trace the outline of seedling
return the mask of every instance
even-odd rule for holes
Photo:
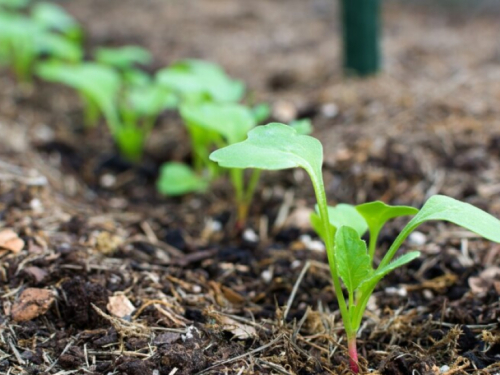
[[[197,177],[198,181],[211,181],[222,173],[217,165],[209,160],[209,155],[213,147],[222,147],[244,140],[248,131],[256,125],[256,120],[252,111],[243,105],[231,103],[192,103],[181,105],[180,112],[191,138],[191,144],[193,152],[193,160],[194,170],[190,174]],[[238,223],[243,224],[246,219],[249,205],[252,199],[255,188],[258,181],[260,172],[256,170],[252,172],[247,184],[245,182],[245,177],[241,169],[234,169],[229,172],[233,186],[235,190],[238,209]],[[176,192],[187,192],[184,183],[182,189],[175,186],[181,181],[172,173],[162,173],[158,185],[164,187],[163,191],[170,195],[165,187]],[[188,186],[193,187],[192,191],[200,191],[194,182]]]
[[[162,87],[150,81],[151,85],[131,86],[124,87],[120,74],[111,67],[89,62],[76,65],[49,63],[38,65],[37,74],[42,78],[48,81],[64,84],[78,91],[84,103],[85,122],[86,126],[94,126],[102,114],[110,131],[114,138],[120,153],[131,161],[138,161],[142,156],[144,144],[159,114],[166,108],[173,107],[176,103],[174,97]]]
[[[0,57],[3,63],[11,66],[18,80],[22,82],[29,82],[32,77],[32,72],[35,62],[43,58],[52,58],[60,61],[73,62],[79,61],[83,55],[81,47],[67,36],[59,31],[67,26],[72,19],[66,14],[66,24],[56,23],[57,19],[51,19],[47,15],[47,8],[58,9],[56,5],[40,3],[34,9],[31,17],[11,12],[0,12]],[[61,8],[59,16],[63,15]],[[72,23],[73,27],[78,27]]]
[[[74,18],[70,15],[61,7],[53,3],[43,2],[36,2],[31,9],[31,18],[45,30],[51,30],[60,33],[73,41],[80,43],[82,40],[83,32],[80,26]]]
[[[273,170],[301,167],[310,175],[317,201],[317,213],[311,216],[312,225],[324,241],[335,292],[347,336],[351,371],[359,373],[358,356],[356,346],[356,335],[369,299],[379,281],[390,272],[420,256],[419,251],[412,251],[395,260],[393,258],[401,245],[411,232],[424,222],[440,220],[447,221],[463,227],[492,241],[500,242],[500,221],[489,214],[473,206],[442,195],[432,196],[424,205],[420,211],[412,207],[400,206],[392,207],[380,202],[367,203],[356,207],[342,206],[335,208],[328,208],[322,175],[323,152],[321,143],[313,137],[298,134],[292,127],[277,123],[272,123],[265,126],[259,126],[249,132],[247,140],[219,149],[211,154],[210,158],[226,168],[239,169],[249,168]],[[394,241],[378,266],[374,267],[374,255],[378,234],[383,225],[390,219],[395,217],[416,214],[414,218],[407,224]],[[360,236],[366,231],[367,227],[371,234],[369,250]],[[340,279],[347,290],[348,301],[344,296]]]
[[[217,65],[201,60],[183,60],[159,71],[156,77],[158,83],[177,94],[182,102],[198,103],[207,101],[212,102],[231,102],[235,103],[241,100],[245,91],[245,85],[240,81],[234,80],[227,76],[225,72]]]

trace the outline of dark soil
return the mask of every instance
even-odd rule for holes
[[[217,181],[209,194],[167,199],[156,194],[154,183],[158,167],[166,160],[190,160],[188,138],[175,112],[162,114],[140,165],[132,165],[118,157],[104,126],[84,132],[79,100],[70,90],[37,81],[33,90],[17,86],[7,71],[0,73],[0,229],[12,228],[26,244],[18,254],[3,250],[0,256],[0,373],[11,374],[298,374],[349,374],[345,341],[324,252],[315,250],[316,238],[306,220],[315,200],[307,177],[299,171],[265,174],[247,226],[256,236],[235,234],[231,189],[226,181]],[[194,57],[218,62],[232,75],[246,81],[255,101],[271,102],[277,121],[289,112],[295,117],[311,117],[325,149],[325,176],[330,202],[358,203],[378,199],[395,204],[421,205],[429,195],[440,193],[470,202],[500,217],[500,62],[498,9],[490,3],[484,8],[467,3],[456,9],[401,3],[386,3],[384,33],[384,73],[365,81],[341,77],[339,28],[335,3],[324,0],[252,1],[72,0],[63,5],[86,27],[89,56],[95,45],[139,44],[152,50],[155,58],[151,71],[181,58]],[[497,374],[500,370],[500,246],[478,239],[471,234],[439,223],[426,226],[401,249],[420,249],[424,256],[385,278],[371,300],[358,340],[363,370],[386,375],[409,374]],[[51,290],[53,305],[34,319],[15,322],[11,313],[27,287]],[[381,235],[381,252],[392,242],[405,220],[396,220]],[[122,308],[132,308],[119,319],[112,301]],[[289,301],[294,284],[299,283],[293,301]]]

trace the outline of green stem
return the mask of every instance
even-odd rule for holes
[[[372,262],[373,262],[374,257],[378,238],[379,233],[380,229],[378,228],[370,228],[369,233],[370,236],[369,241],[369,255]]]
[[[334,250],[334,243],[333,234],[330,230],[327,201],[322,176],[322,171],[320,170],[316,172],[312,170],[307,170],[307,171],[311,177],[315,193],[321,220],[323,224],[325,236],[325,245],[336,296],[339,304],[339,308],[346,332],[349,335],[355,334],[352,328],[348,310],[346,304],[338,274]]]

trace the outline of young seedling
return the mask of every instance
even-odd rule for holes
[[[157,82],[175,93],[180,97],[181,102],[197,103],[204,102],[210,102],[235,103],[240,101],[243,97],[245,90],[244,84],[240,81],[234,80],[227,76],[225,72],[217,65],[201,60],[183,60],[159,71],[156,76]]]
[[[500,242],[500,221],[489,214],[469,204],[441,195],[432,196],[424,205],[420,211],[410,207],[390,207],[381,202],[368,203],[355,208],[347,206],[328,208],[322,175],[323,152],[321,143],[313,137],[298,134],[292,127],[277,123],[257,127],[248,133],[248,139],[213,152],[209,158],[228,168],[248,168],[274,170],[301,167],[310,175],[317,201],[317,214],[312,215],[312,224],[324,241],[335,292],[347,336],[351,370],[355,373],[359,372],[358,356],[356,345],[356,335],[369,299],[379,281],[390,272],[420,256],[418,251],[410,252],[393,261],[394,256],[408,235],[424,222],[432,220],[448,221],[465,228],[495,242]],[[417,214],[400,233],[383,258],[378,267],[374,267],[373,261],[378,233],[385,222],[394,217]],[[367,227],[370,232],[370,251],[360,237]],[[348,294],[348,300],[345,299],[340,280],[342,280]]]
[[[45,30],[51,30],[59,33],[65,36],[74,42],[81,43],[83,37],[83,33],[82,29],[75,19],[70,15],[61,7],[53,3],[45,2],[36,2],[31,9],[31,18]]]
[[[256,120],[252,111],[243,105],[231,103],[191,103],[181,105],[180,112],[190,135],[193,154],[194,171],[190,174],[197,177],[199,181],[210,181],[217,177],[221,174],[220,168],[214,163],[209,160],[209,155],[213,147],[222,147],[242,141],[250,129],[256,125]],[[247,184],[242,169],[232,169],[229,173],[235,190],[238,209],[238,227],[242,226],[246,219],[250,203],[258,181],[260,172],[256,170],[252,171]],[[172,173],[163,173],[160,177],[159,186],[168,187],[172,190],[187,192],[185,188],[179,189],[175,187],[181,181]],[[195,184],[189,184],[195,190],[199,190]]]
[[[76,65],[49,63],[42,64],[37,67],[37,74],[42,78],[48,81],[64,84],[78,91],[84,103],[85,125],[94,127],[102,114],[121,154],[132,162],[136,162],[141,158],[145,142],[160,112],[176,104],[175,98],[163,88],[151,81],[151,85],[129,86],[124,85],[120,75],[115,69],[101,64],[87,62]]]
[[[11,65],[14,72],[18,80],[22,82],[30,82],[32,77],[32,71],[35,64],[38,60],[49,58],[67,62],[76,62],[80,60],[82,56],[82,49],[80,45],[55,28],[48,24],[48,20],[44,18],[34,18],[40,12],[36,12],[37,7],[33,9],[34,15],[30,18],[19,13],[9,12],[0,12],[0,58],[4,64]]]

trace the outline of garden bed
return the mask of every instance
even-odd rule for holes
[[[231,187],[223,180],[216,182],[209,193],[167,199],[155,192],[155,179],[160,163],[170,159],[190,161],[188,138],[176,113],[165,112],[154,129],[143,163],[134,166],[118,157],[104,127],[83,131],[79,99],[63,87],[37,81],[33,90],[18,86],[6,71],[0,77],[0,223],[2,228],[12,228],[26,244],[20,252],[4,251],[0,262],[2,293],[0,372],[12,374],[35,373],[202,374],[239,373],[340,374],[350,372],[346,344],[324,251],[307,221],[315,200],[311,184],[301,170],[264,174],[245,231],[236,231]],[[136,44],[150,48],[155,58],[152,68],[159,68],[180,58],[193,57],[215,61],[248,84],[256,99],[272,103],[275,119],[291,114],[312,118],[316,136],[325,147],[325,181],[330,202],[360,203],[378,199],[395,204],[421,205],[431,194],[442,193],[474,204],[500,217],[500,84],[500,57],[497,43],[498,23],[493,14],[448,12],[388,3],[385,15],[385,73],[368,80],[342,80],[336,8],[326,1],[184,1],[180,4],[162,1],[75,0],[64,5],[83,24],[87,32],[86,46]],[[402,248],[422,251],[422,257],[383,279],[371,301],[358,339],[362,369],[385,374],[494,374],[500,371],[499,289],[499,247],[450,225],[423,226]],[[22,305],[18,295],[28,287],[52,291],[34,305]],[[397,219],[381,235],[382,247],[387,247],[405,222]],[[47,311],[32,320],[12,319],[34,307],[41,310],[50,303]]]

